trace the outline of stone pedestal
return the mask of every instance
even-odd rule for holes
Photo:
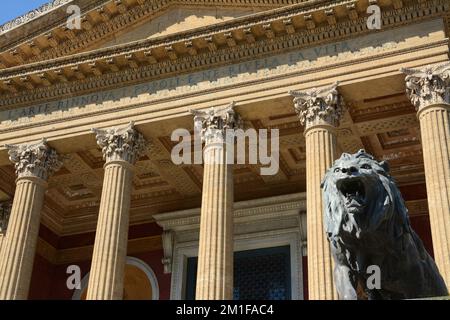
[[[116,300],[123,298],[124,273],[126,258],[128,237],[129,215],[131,197],[133,165],[145,148],[145,143],[142,135],[133,128],[133,123],[127,127],[119,129],[100,130],[92,129],[96,134],[98,143],[101,147],[106,162],[104,167],[105,171],[94,248],[87,295],[87,300]]]
[[[8,229],[2,244],[0,267],[0,299],[27,299],[29,289],[39,230],[40,218],[48,177],[61,166],[55,151],[48,147],[44,139],[36,144],[12,146],[8,146],[11,161],[15,163],[17,178],[14,198],[8,225]]]
[[[196,300],[230,300],[233,296],[233,171],[232,158],[228,159],[229,152],[234,146],[234,138],[232,134],[227,136],[227,129],[233,130],[238,126],[239,120],[232,105],[225,109],[219,110],[212,109],[207,112],[194,112],[195,127],[201,131],[202,138],[205,143],[204,152],[204,163],[203,186],[201,215],[196,294]]]
[[[337,91],[337,83],[329,87],[302,92],[290,92],[294,97],[294,104],[301,123],[305,128],[304,134],[306,142],[307,202],[307,246],[308,268],[308,288],[310,300],[328,300],[337,299],[333,281],[333,266],[330,248],[324,229],[323,220],[322,193],[320,185],[326,171],[331,166],[336,156],[336,131],[342,112],[341,100]]]
[[[435,260],[441,274],[448,288],[450,285],[450,95],[450,64],[424,68],[423,70],[406,69],[401,70],[408,75],[406,79],[407,93],[417,110],[420,124],[427,192],[429,212]]]

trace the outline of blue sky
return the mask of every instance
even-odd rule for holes
[[[43,4],[52,1],[50,0],[1,0],[0,21],[0,25],[26,13],[33,9],[37,8]]]

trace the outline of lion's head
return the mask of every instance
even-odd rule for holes
[[[329,238],[338,237],[346,239],[367,237],[374,234],[391,233],[395,236],[400,235],[405,228],[409,228],[409,224],[406,207],[399,191],[389,173],[389,168],[386,162],[379,162],[363,150],[361,150],[355,154],[344,153],[327,172],[322,183],[324,207],[324,220],[325,230]]]

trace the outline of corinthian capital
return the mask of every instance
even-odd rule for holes
[[[37,143],[33,144],[9,145],[4,145],[8,150],[10,160],[15,164],[16,174],[18,178],[25,177],[37,177],[46,180],[50,177],[49,176],[59,169],[62,165],[55,150],[49,147],[45,139],[43,139]]]
[[[141,134],[134,127],[134,123],[130,122],[128,126],[121,128],[110,128],[105,130],[99,129],[91,129],[96,135],[97,143],[102,149],[103,157],[107,163],[113,161],[125,161],[133,164],[138,160],[139,156],[143,154],[147,147],[147,143]]]
[[[191,112],[194,116],[194,129],[201,134],[202,141],[207,143],[216,142],[224,142],[226,135],[226,130],[228,129],[232,130],[240,128],[242,125],[241,117],[235,112],[234,107],[235,105],[233,101],[231,104],[224,108],[211,108],[205,111],[191,110]]]
[[[316,88],[306,91],[291,91],[288,93],[294,97],[294,107],[299,117],[301,124],[307,128],[314,125],[325,124],[331,125],[336,127],[339,126],[339,122],[343,112],[343,101],[337,90],[339,82],[337,82],[330,86],[322,88]]]
[[[450,62],[435,66],[429,66],[422,69],[417,69],[403,68],[399,70],[407,75],[405,79],[406,83],[406,91],[408,96],[411,100],[412,104],[419,110],[424,107],[435,104],[450,104],[450,98],[449,92],[450,82]]]

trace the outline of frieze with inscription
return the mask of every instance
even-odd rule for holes
[[[198,93],[212,89],[223,88],[252,81],[267,80],[273,77],[288,74],[301,72],[318,67],[343,62],[392,50],[396,50],[416,45],[418,36],[422,38],[422,42],[426,43],[427,39],[432,33],[443,29],[442,20],[434,20],[393,30],[375,33],[362,37],[305,49],[274,56],[211,69],[207,70],[115,89],[31,106],[12,109],[0,112],[0,129],[23,124],[70,118],[74,116],[93,114],[98,111],[119,108],[145,102],[152,103],[169,98]]]

